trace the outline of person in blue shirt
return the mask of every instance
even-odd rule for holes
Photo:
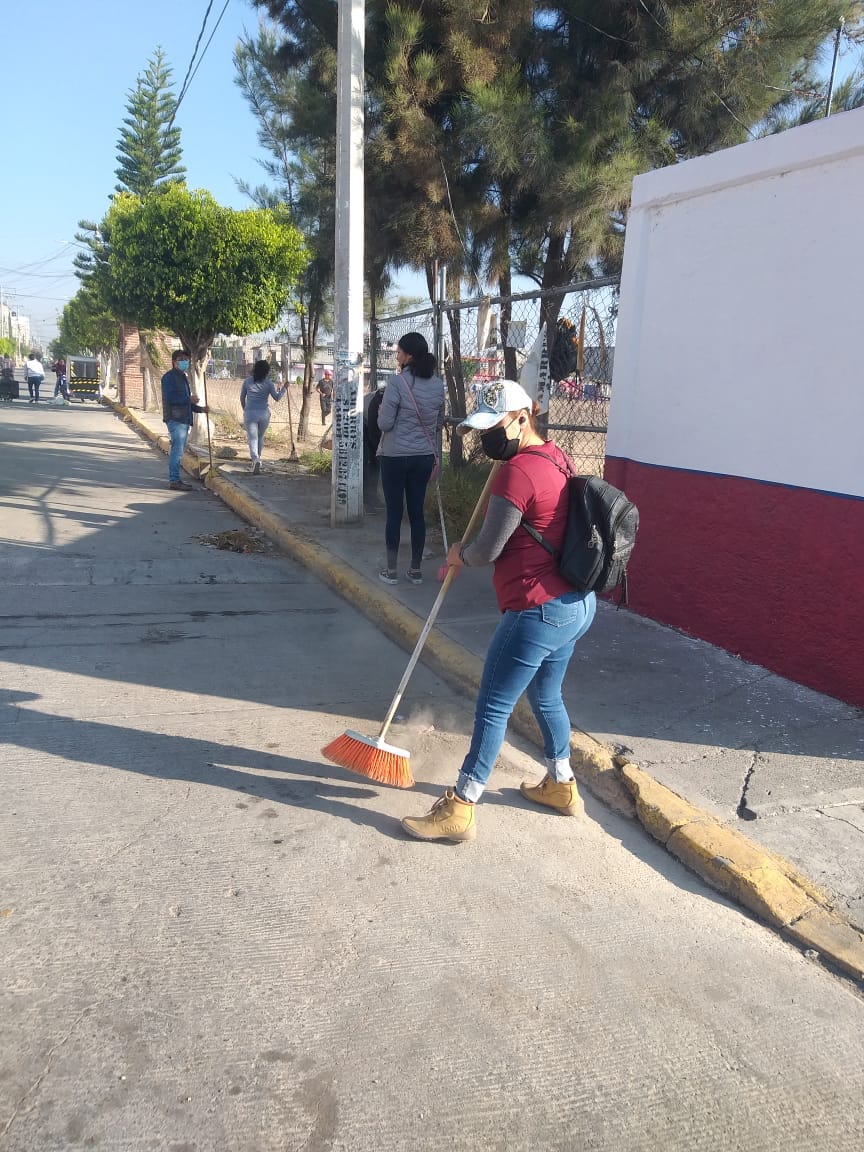
[[[190,366],[189,353],[183,350],[177,350],[172,355],[172,368],[161,379],[163,419],[167,426],[170,440],[169,465],[169,489],[187,491],[192,488],[180,478],[180,466],[195,412],[206,413],[208,409],[198,403],[198,397],[191,390],[187,374]]]
[[[253,364],[252,375],[245,379],[241,388],[240,401],[243,412],[243,419],[248,441],[253,474],[259,474],[261,470],[261,460],[265,434],[270,422],[269,398],[279,401],[285,393],[287,385],[278,389],[270,378],[271,365],[268,361],[261,359]]]

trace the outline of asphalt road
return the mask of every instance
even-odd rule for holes
[[[478,816],[479,838],[473,845],[427,845],[402,838],[397,818],[426,808],[462,758],[469,707],[422,667],[410,689],[396,741],[412,747],[418,786],[412,793],[382,789],[325,764],[318,749],[348,726],[374,731],[406,658],[350,607],[282,556],[219,552],[198,538],[241,526],[208,492],[168,492],[166,462],[107,410],[18,405],[0,412],[0,1151],[57,1152],[86,1147],[121,1152],[231,1152],[435,1149],[858,1151],[864,1146],[864,1002],[857,993],[703,886],[638,829],[589,800],[587,818],[568,820],[533,809],[517,795],[526,756],[511,749]]]

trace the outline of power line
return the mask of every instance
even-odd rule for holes
[[[201,55],[190,78],[187,86],[187,90],[195,76],[202,62],[212,40],[222,20],[231,0],[226,0],[224,5],[209,37],[201,53]]]
[[[205,31],[214,0],[208,0],[204,16],[181,88],[174,107],[167,131],[171,130],[178,110],[202,61],[231,0],[226,0],[221,12],[199,57],[198,50]]]
[[[206,26],[213,4],[213,0],[208,0],[207,7],[204,16],[187,69],[180,91],[177,102],[178,107],[184,96],[187,88],[189,79]]]
[[[12,268],[0,267],[0,274],[19,276],[26,279],[36,278],[47,279],[57,279],[67,275],[74,275],[74,272],[28,272],[20,268]]]
[[[54,302],[67,303],[71,297],[68,296],[61,298],[52,297],[39,294],[35,294],[23,293],[13,289],[6,289],[4,286],[4,293],[8,293],[9,297],[28,299],[33,299],[44,300]]]
[[[7,268],[1,269],[5,273],[17,274],[18,273],[29,276],[38,274],[27,270],[44,266],[61,258],[71,245],[67,242],[58,252],[51,256],[38,259],[34,261],[26,263],[14,268]]]

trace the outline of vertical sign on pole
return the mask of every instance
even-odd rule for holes
[[[337,83],[337,127],[335,268],[335,354],[331,499],[331,527],[362,519],[363,504],[362,481],[363,241],[364,217],[364,88],[365,0],[338,0]]]

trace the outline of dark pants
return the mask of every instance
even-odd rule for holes
[[[319,396],[320,402],[322,423],[326,424],[326,422],[330,415],[332,408],[332,401],[331,397],[321,395]]]
[[[28,375],[27,378],[28,391],[31,398],[38,402],[39,400],[39,391],[44,378],[43,376],[34,376]]]
[[[403,510],[406,504],[411,531],[411,567],[418,570],[421,566],[426,534],[424,511],[425,494],[434,466],[434,457],[431,453],[426,455],[396,457],[384,456],[380,457],[381,482],[386,506],[385,538],[388,568],[396,569],[400,539]]]

